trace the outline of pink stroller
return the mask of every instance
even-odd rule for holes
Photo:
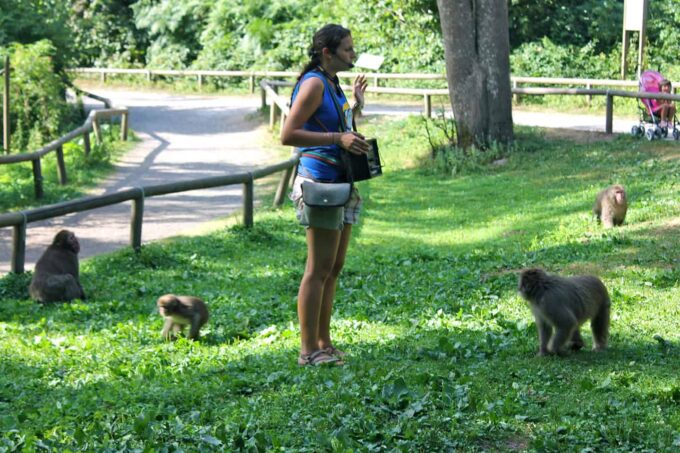
[[[675,140],[680,139],[680,129],[677,128],[678,122],[677,118],[674,114],[672,119],[669,118],[668,124],[662,127],[659,123],[659,112],[663,105],[658,99],[639,99],[638,107],[640,114],[639,125],[634,125],[631,130],[631,135],[635,137],[640,137],[645,135],[648,140],[660,139],[662,137],[667,137],[669,129],[672,120],[672,133]],[[659,72],[649,70],[644,72],[640,75],[639,82],[639,91],[649,93],[660,93],[660,83],[666,80]],[[651,123],[649,128],[645,131],[645,123]]]

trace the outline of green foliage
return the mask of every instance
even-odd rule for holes
[[[331,22],[339,22],[351,29],[359,53],[364,52],[385,55],[383,71],[414,71],[418,68],[426,68],[427,72],[443,70],[443,47],[438,36],[438,18],[432,2],[421,0],[384,0],[372,2],[359,2],[355,0],[327,1],[305,0],[248,1],[240,0],[219,0],[213,9],[201,38],[202,49],[194,66],[199,68],[232,69],[251,68],[277,70],[299,69],[308,59],[307,52],[313,33],[324,24]],[[353,11],[347,20],[341,21],[345,11]]]
[[[647,58],[647,68],[658,70],[665,76],[671,80],[680,80],[680,62],[678,59],[677,46],[680,41],[680,0],[671,0],[666,2],[650,2],[649,22],[648,31],[648,41],[646,49]]]
[[[581,47],[566,45],[557,45],[548,38],[544,38],[540,41],[536,41],[523,44],[512,52],[510,59],[513,74],[517,75],[537,77],[603,78],[612,79],[618,78],[620,70],[620,51],[614,50],[608,54],[602,53],[597,53],[594,45],[589,43]]]
[[[680,216],[679,155],[675,142],[645,142],[626,137],[585,143],[552,139],[533,129],[517,128],[517,147],[506,164],[450,179],[414,168],[414,156],[427,156],[428,144],[417,118],[390,123],[372,122],[361,130],[373,136],[378,130],[386,165],[383,177],[359,184],[365,203],[362,223],[356,226],[337,294],[332,329],[336,343],[350,355],[343,368],[300,368],[295,364],[299,345],[295,299],[305,260],[305,238],[290,205],[279,211],[258,212],[253,230],[236,227],[144,246],[140,255],[127,250],[82,262],[82,277],[89,302],[40,307],[13,290],[0,293],[0,447],[10,450],[95,451],[144,451],[154,445],[174,451],[542,451],[673,452],[680,444],[678,405],[680,389],[678,249],[677,220]],[[516,293],[517,271],[525,266],[540,266],[562,274],[595,273],[602,277],[613,298],[611,347],[601,355],[585,350],[565,358],[536,358],[536,334],[529,310]],[[165,343],[159,338],[162,322],[153,304],[158,296],[168,291],[205,297],[212,314],[201,341]],[[590,218],[590,206],[599,188],[614,181],[626,184],[631,205],[625,226],[604,231]],[[0,287],[21,286],[4,278]]]
[[[204,27],[204,23],[213,1],[197,0],[178,2],[159,2],[152,0],[142,0],[135,3],[132,7],[135,13],[135,24],[138,29],[146,31],[149,38],[150,44],[146,51],[146,65],[151,68],[174,69],[186,68],[197,56],[200,49],[199,39]]]
[[[597,53],[610,51],[620,44],[621,34],[621,26],[623,19],[623,0],[579,0],[568,2],[557,0],[511,0],[509,4],[510,42],[513,49],[521,46],[526,43],[537,41],[547,38],[559,46],[567,46],[582,47],[586,45],[592,46]]]
[[[65,127],[80,118],[81,111],[66,101],[64,81],[55,70],[53,60],[56,50],[51,41],[43,40],[30,45],[14,44],[9,51],[13,70],[11,74],[10,87],[10,114],[12,137],[12,148],[23,152],[34,151],[44,144],[57,138]]]
[[[68,64],[72,54],[72,39],[71,30],[65,26],[68,16],[66,5],[66,0],[0,0],[0,48],[7,47],[14,43],[29,44],[45,39],[50,41],[61,51],[53,55],[54,65],[59,72]]]
[[[143,65],[149,36],[135,26],[134,15],[132,7],[138,0],[69,0],[70,10],[68,24],[73,33],[73,39],[72,46],[76,49],[72,65],[77,66],[108,66],[121,67]]]

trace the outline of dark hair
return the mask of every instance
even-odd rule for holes
[[[342,40],[351,34],[350,30],[337,24],[326,24],[313,35],[312,46],[308,49],[308,54],[310,61],[306,64],[298,78],[298,82],[308,72],[321,64],[321,57],[323,48],[328,48],[334,53],[340,45]]]
[[[663,79],[659,84],[659,88],[662,88],[664,86],[669,86],[672,90],[672,85],[670,81],[666,79]]]

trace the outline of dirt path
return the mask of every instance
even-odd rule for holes
[[[260,147],[263,138],[268,132],[256,122],[247,120],[247,114],[255,112],[259,105],[259,97],[229,96],[193,96],[112,90],[92,90],[96,93],[109,98],[117,105],[124,105],[130,108],[130,124],[142,141],[116,165],[116,171],[94,191],[93,195],[115,192],[125,188],[201,178],[237,172],[253,166],[266,164],[277,160],[273,155]],[[27,228],[26,270],[32,270],[37,259],[60,228],[72,229],[81,240],[81,259],[129,246],[130,202],[117,205],[30,224]],[[142,237],[143,243],[187,232],[204,223],[229,214],[241,208],[242,187],[238,185],[224,188],[208,189],[150,198],[146,200]],[[0,233],[0,273],[8,272],[10,267],[12,228],[1,228]]]

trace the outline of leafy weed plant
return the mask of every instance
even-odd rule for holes
[[[254,228],[232,227],[197,236],[145,245],[139,255],[126,250],[84,261],[80,268],[88,302],[42,306],[29,301],[23,289],[28,277],[8,276],[0,281],[0,450],[109,451],[594,451],[676,451],[680,443],[680,349],[679,286],[680,150],[676,142],[645,142],[626,137],[565,139],[545,131],[517,127],[517,144],[504,166],[474,168],[452,178],[421,167],[429,152],[426,135],[415,118],[385,123],[367,117],[366,134],[379,136],[385,165],[383,177],[359,184],[366,203],[362,222],[356,229],[338,289],[332,328],[336,344],[349,354],[345,367],[308,368],[296,366],[299,341],[296,317],[296,294],[306,255],[304,234],[291,207],[257,214]],[[605,353],[584,351],[562,358],[538,358],[535,327],[528,308],[516,293],[517,272],[530,265],[567,275],[592,272],[604,279],[614,301],[610,347]],[[201,340],[164,343],[160,337],[162,321],[154,307],[155,298],[167,292],[203,296],[212,314]],[[603,231],[591,217],[590,208],[598,189],[615,182],[627,185],[630,210],[624,227]]]

